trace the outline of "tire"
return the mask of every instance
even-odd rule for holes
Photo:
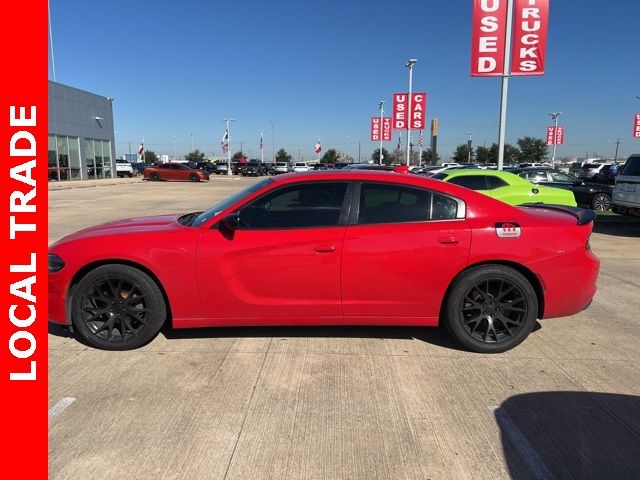
[[[117,264],[110,264],[98,267],[86,274],[74,288],[72,292],[71,304],[72,322],[81,338],[88,344],[96,348],[108,350],[128,350],[138,348],[146,344],[155,337],[166,320],[167,310],[162,292],[153,279],[139,269],[129,266]]]
[[[592,198],[591,207],[593,210],[597,210],[602,211],[610,210],[612,203],[612,198],[608,195],[603,193],[599,193]]]
[[[189,178],[189,181],[194,182],[199,182],[200,180],[200,178],[195,174],[191,174]]]
[[[150,176],[150,180],[153,181],[159,181],[160,179],[160,177],[158,173],[152,173]]]
[[[521,274],[512,268],[501,265],[481,265],[462,272],[454,281],[445,300],[443,321],[447,330],[455,339],[468,348],[478,353],[500,353],[514,348],[526,338],[534,327],[538,310],[538,301],[533,285]]]

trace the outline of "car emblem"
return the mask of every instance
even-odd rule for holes
[[[497,236],[501,238],[517,238],[521,236],[521,229],[520,225],[515,222],[497,222],[495,226]]]

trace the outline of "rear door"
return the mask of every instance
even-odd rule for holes
[[[465,206],[463,201],[433,191],[399,184],[379,182],[365,182],[356,186],[349,222],[344,239],[342,257],[342,304],[346,322],[358,322],[360,316],[365,323],[367,317],[402,317],[404,323],[425,323],[428,316],[435,324],[445,291],[454,276],[467,264],[470,247],[471,235],[465,220]]]

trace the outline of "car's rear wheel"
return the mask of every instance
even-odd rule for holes
[[[538,303],[536,293],[530,282],[520,273],[512,268],[501,265],[484,265],[469,269],[458,276],[454,282],[447,297],[444,312],[444,324],[450,334],[462,344],[474,351],[482,353],[500,353],[515,347],[527,337],[534,327],[538,310]]]
[[[159,181],[160,179],[160,177],[158,173],[152,173],[150,176],[150,180],[153,181]]]
[[[200,180],[200,178],[195,174],[191,174],[189,178],[190,181],[193,182],[199,182]]]
[[[71,303],[73,324],[81,337],[89,344],[97,348],[112,350],[128,350],[143,346],[155,337],[164,323],[167,315],[167,310],[163,295],[158,286],[150,276],[138,269],[127,265],[111,264],[98,267],[86,274],[73,289]]]
[[[591,206],[593,210],[605,211],[610,209],[612,204],[612,200],[610,196],[606,194],[598,194],[593,197]]]

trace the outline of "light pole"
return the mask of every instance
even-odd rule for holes
[[[409,59],[405,66],[409,69],[409,81],[408,104],[408,115],[411,116],[412,106],[412,76],[413,66],[417,61],[417,59]],[[410,147],[411,119],[409,117],[407,127],[407,146],[406,163],[408,167],[410,163],[410,155],[411,151]]]
[[[557,137],[558,121],[558,117],[564,112],[553,112],[548,114],[554,121],[554,132],[552,160],[552,168],[555,168],[556,146]]]
[[[468,136],[467,148],[468,150],[468,159],[467,163],[471,163],[471,159],[472,143],[472,132],[470,131],[467,132]]]
[[[193,153],[194,149],[194,145],[193,134],[190,134],[191,140],[191,150]]]
[[[270,120],[268,120],[271,125],[272,139],[272,161],[275,165],[275,121],[268,119]]]
[[[620,138],[617,138],[617,140],[615,142],[611,140],[607,142],[610,143],[615,143],[616,145],[615,153],[614,162],[617,162],[617,158],[618,154],[619,144],[621,143]]]
[[[173,136],[173,143],[174,149],[173,161],[177,160],[176,145],[176,138],[177,137]]]
[[[227,175],[232,175],[231,166],[231,141],[230,126],[230,122],[235,121],[235,119],[225,118],[224,120],[226,124],[227,140]]]
[[[261,162],[264,163],[263,146],[263,134],[264,130],[262,129],[258,130],[258,131],[260,134],[260,148]]]
[[[350,142],[351,136],[348,135],[347,138],[347,160],[350,156]]]
[[[379,157],[379,164],[382,165],[383,161],[382,146],[383,148],[383,138],[382,131],[384,112],[384,107],[385,101],[380,101],[379,103],[380,115],[380,136]]]

